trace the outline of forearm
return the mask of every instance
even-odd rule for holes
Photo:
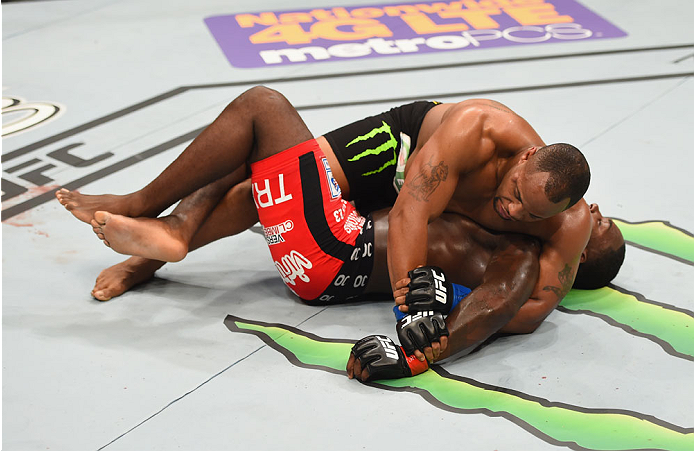
[[[511,334],[523,334],[532,333],[541,324],[551,311],[546,308],[546,304],[542,300],[530,298],[516,313],[510,321],[501,328],[499,332]]]
[[[488,266],[482,283],[457,305],[449,315],[446,322],[449,333],[448,347],[437,360],[469,353],[495,333],[499,332],[517,313],[530,296],[537,281],[539,270],[538,254],[540,249],[530,243],[524,243],[524,246],[505,249],[501,254],[494,257]]]
[[[487,287],[482,287],[473,291],[461,304],[465,303],[461,309],[456,309],[446,320],[446,324],[449,331],[448,347],[440,356],[438,361],[452,356],[461,356],[469,353],[495,333],[514,316],[515,310],[513,301],[501,302],[502,296]]]
[[[427,224],[426,220],[418,221],[408,217],[394,208],[389,215],[388,244],[387,258],[389,275],[391,283],[392,290],[395,291],[395,283],[400,280],[406,277],[409,271],[419,266],[426,264],[427,252]]]
[[[513,318],[500,332],[506,333],[532,333],[557,306],[571,289],[578,265],[578,260],[568,263],[552,264],[543,256],[540,260],[540,275],[529,299],[519,310]]]

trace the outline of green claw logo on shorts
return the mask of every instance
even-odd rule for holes
[[[398,142],[393,135],[391,128],[385,121],[382,121],[382,126],[371,130],[371,131],[354,139],[345,146],[348,147],[355,143],[367,140],[382,133],[386,133],[388,136],[388,140],[382,144],[374,148],[366,150],[349,159],[350,162],[357,161],[365,157],[373,155],[378,155],[384,152],[392,151],[392,159],[388,160],[378,169],[361,174],[363,176],[367,176],[379,173],[388,167],[396,164],[397,157],[396,154],[396,150],[398,146]]]
[[[640,412],[618,409],[593,409],[544,399],[506,388],[492,386],[467,378],[453,375],[435,365],[432,370],[410,378],[369,382],[371,386],[383,389],[414,392],[436,407],[461,414],[482,414],[493,417],[503,417],[548,443],[580,450],[630,450],[639,449],[694,450],[694,428],[684,428]],[[616,287],[607,287],[597,290],[572,290],[561,303],[559,309],[568,313],[593,315],[636,336],[653,341],[674,357],[694,361],[694,312],[650,300],[639,294]],[[343,374],[354,340],[322,338],[289,326],[246,320],[229,315],[225,320],[226,326],[233,332],[253,334],[283,355],[295,366]],[[638,223],[615,220],[627,243],[694,267],[694,236],[663,221]]]

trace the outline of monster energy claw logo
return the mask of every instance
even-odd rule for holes
[[[652,449],[679,451],[692,450],[694,445],[694,429],[679,426],[640,412],[627,410],[590,408],[541,398],[507,388],[488,385],[470,378],[452,375],[440,367],[413,377],[407,378],[369,382],[372,387],[402,391],[414,391],[436,407],[459,414],[480,414],[507,419],[546,442],[576,450],[597,450],[602,451]],[[284,355],[293,365],[344,375],[353,340],[323,338],[286,325],[247,320],[228,315],[224,322],[230,332],[254,334],[270,347]]]
[[[440,367],[434,367],[416,377],[368,382],[372,387],[401,391],[415,391],[435,407],[460,414],[479,414],[504,418],[548,443],[576,450],[643,450],[650,449],[691,451],[694,447],[694,428],[676,425],[646,413],[622,409],[592,408],[541,398],[505,387],[496,387],[465,377],[450,374]],[[595,315],[628,333],[656,342],[673,357],[694,361],[694,312],[680,307],[650,300],[635,292],[609,286],[598,290],[572,290],[561,303],[560,310],[569,313]],[[354,340],[323,338],[286,325],[246,320],[229,315],[224,322],[231,331],[256,335],[268,345],[282,354],[296,366],[343,374]],[[694,235],[663,221],[649,221],[637,224],[615,219],[627,242],[640,248],[683,263],[689,266],[694,265]]]
[[[388,139],[383,143],[374,148],[367,149],[349,159],[350,162],[357,161],[364,157],[372,155],[379,155],[385,152],[392,150],[392,158],[384,163],[380,168],[360,174],[363,176],[369,176],[381,172],[387,167],[395,165],[397,160],[397,155],[396,150],[398,146],[398,142],[393,135],[390,126],[384,121],[382,121],[382,126],[373,129],[367,133],[356,138],[347,144],[346,147],[348,147],[355,143],[368,140],[382,133],[387,134]]]

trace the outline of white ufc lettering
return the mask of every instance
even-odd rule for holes
[[[253,183],[254,200],[257,208],[266,208],[292,199],[292,194],[285,194],[284,175],[280,173],[278,177],[279,181],[278,180],[280,196],[276,198],[273,198],[270,185],[270,179],[265,179],[263,189],[259,188],[258,183]]]
[[[398,360],[398,354],[396,349],[393,343],[389,338],[382,336],[377,336],[377,338],[383,347],[387,358],[388,357],[395,360]]]
[[[372,243],[364,243],[364,250],[362,255],[369,257],[373,256],[372,255]]]
[[[280,262],[274,261],[275,265],[279,272],[283,281],[289,285],[296,285],[295,279],[298,278],[304,282],[310,282],[310,278],[305,273],[305,269],[312,269],[312,263],[300,253],[293,249],[289,254],[282,257]]]
[[[360,248],[355,248],[351,256],[351,261],[355,261],[359,259],[360,255]]]
[[[446,305],[447,297],[447,291],[443,283],[445,280],[445,276],[442,272],[440,276],[432,269],[432,273],[435,280],[435,284],[436,300]]]
[[[434,311],[422,311],[414,314],[409,315],[405,316],[406,317],[401,320],[403,323],[402,325],[403,327],[408,325],[416,320],[434,315]]]

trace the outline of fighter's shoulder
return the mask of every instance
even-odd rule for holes
[[[446,114],[455,116],[469,114],[483,115],[491,117],[503,116],[508,119],[518,115],[507,106],[499,102],[489,99],[476,98],[472,99],[467,99],[457,103],[447,104],[445,105],[450,105]]]
[[[592,227],[592,222],[590,210],[586,202],[582,199],[570,208],[552,218],[553,228],[557,231],[552,235],[557,235],[562,241],[564,237],[571,237],[573,241],[580,241],[589,239]]]
[[[453,123],[457,127],[468,130],[468,132],[477,133],[479,137],[489,139],[495,144],[494,149],[507,148],[516,152],[518,145],[518,137],[527,135],[531,129],[527,121],[503,104],[489,99],[469,99],[450,106],[443,116],[443,122]],[[537,141],[540,137],[533,136],[533,142]]]

